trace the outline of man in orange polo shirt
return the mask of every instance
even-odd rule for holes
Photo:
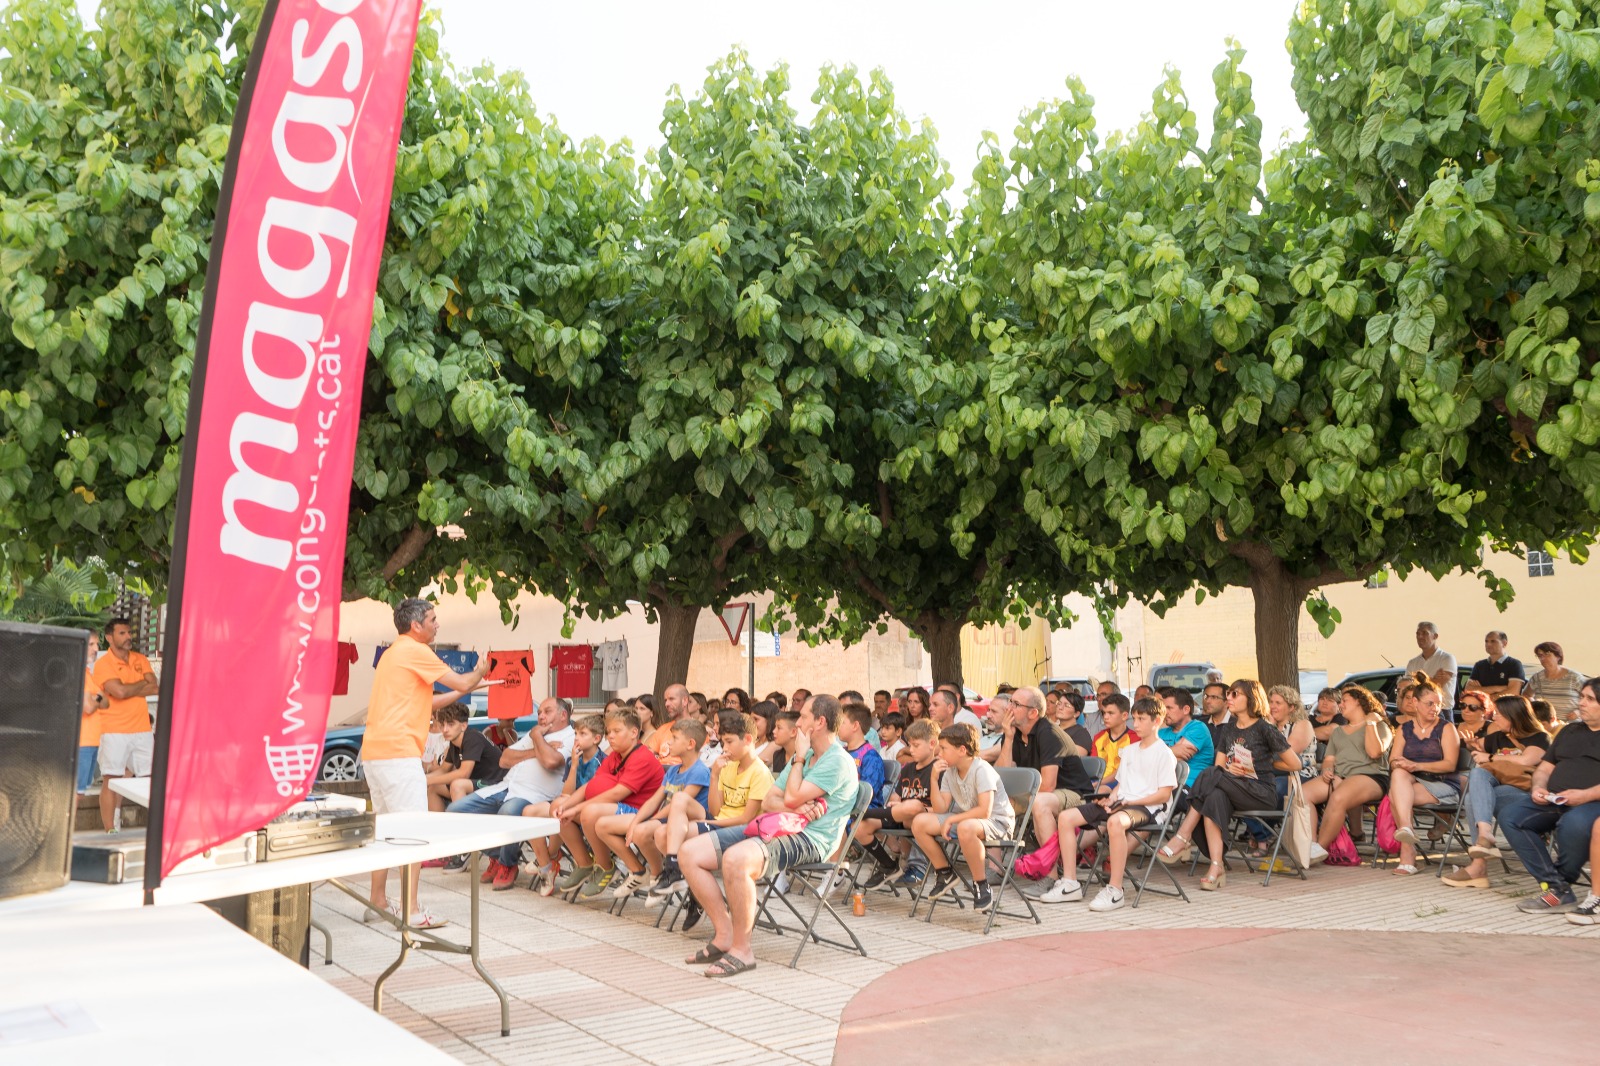
[[[101,713],[98,765],[103,779],[99,802],[103,827],[108,833],[116,828],[116,813],[123,799],[110,788],[110,780],[120,777],[148,777],[152,770],[153,740],[147,697],[159,694],[159,684],[147,658],[133,649],[134,638],[128,618],[112,618],[105,628],[110,650],[95,663],[91,676],[107,697],[108,707]]]
[[[393,610],[397,637],[379,660],[374,677],[362,747],[362,762],[375,814],[428,811],[426,780],[422,759],[433,709],[448,705],[479,687],[489,664],[486,656],[467,675],[451,671],[430,646],[438,636],[439,626],[433,605],[423,599],[406,598]],[[435,928],[446,923],[417,904],[418,866],[410,867],[412,912],[406,919],[414,928]],[[387,869],[372,873],[370,900],[374,911],[393,910],[386,896]],[[440,682],[452,691],[435,695],[433,683]]]
[[[102,716],[98,713],[108,707],[108,702],[98,683],[94,680],[92,671],[100,651],[97,637],[91,632],[86,643],[85,681],[80,730],[80,745],[78,765],[77,794],[86,794],[92,782],[102,729]]]

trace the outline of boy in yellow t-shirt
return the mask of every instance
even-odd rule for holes
[[[773,785],[773,777],[765,762],[755,757],[753,744],[755,729],[752,718],[737,711],[719,711],[717,723],[723,753],[710,768],[714,784],[703,807],[694,797],[681,793],[673,797],[666,821],[656,828],[655,846],[665,854],[661,875],[649,891],[647,905],[658,905],[686,886],[678,865],[678,853],[684,841],[699,834],[722,828],[747,824],[761,809],[764,797]]]

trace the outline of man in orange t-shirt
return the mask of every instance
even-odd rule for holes
[[[439,625],[433,605],[422,599],[406,598],[393,611],[398,636],[376,665],[361,753],[364,772],[375,814],[428,811],[426,779],[422,758],[433,710],[450,704],[479,687],[489,664],[486,656],[467,675],[451,671],[430,646],[438,636]],[[446,923],[418,905],[416,896],[419,867],[410,866],[412,913],[404,917],[414,928],[435,928]],[[372,873],[370,900],[374,911],[392,910],[386,895],[387,869]],[[435,695],[433,683],[440,682],[452,691]]]
[[[87,639],[85,673],[85,685],[82,706],[78,763],[77,794],[84,795],[92,783],[102,729],[102,719],[99,713],[109,705],[102,690],[93,677],[92,670],[99,653],[98,637],[91,633]]]
[[[148,777],[152,771],[153,741],[147,697],[159,694],[159,684],[148,660],[133,649],[134,639],[130,622],[125,618],[112,618],[105,627],[110,650],[95,663],[91,676],[108,699],[108,707],[99,713],[101,733],[97,758],[103,780],[99,803],[104,830],[114,831],[116,810],[123,800],[110,787],[110,780],[120,777]]]

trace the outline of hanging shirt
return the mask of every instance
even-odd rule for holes
[[[459,674],[466,674],[475,669],[480,658],[478,652],[458,650],[442,650],[436,653],[449,669]],[[448,687],[441,683],[436,682],[433,689],[436,694],[451,691]],[[462,702],[466,701],[467,697],[463,695]]]
[[[588,645],[562,645],[553,648],[550,667],[556,674],[556,697],[571,699],[588,697],[590,690],[590,681],[594,662],[593,649]]]
[[[606,691],[620,691],[628,686],[628,676],[627,671],[628,651],[625,638],[602,643],[598,649],[598,656],[602,669],[602,689]]]
[[[381,644],[377,646],[373,660],[373,666],[376,667],[387,649],[391,646],[387,644]]]
[[[335,662],[335,672],[332,695],[346,695],[348,691],[350,666],[358,660],[359,655],[355,644],[348,642],[339,642],[336,649]]]
[[[531,677],[535,670],[535,659],[532,650],[515,651],[489,651],[488,656],[489,668],[485,676],[487,680],[500,681],[498,685],[491,686],[487,691],[488,716],[497,719],[510,719],[531,715],[533,711]]]

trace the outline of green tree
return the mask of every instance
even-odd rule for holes
[[[136,565],[158,585],[165,579],[197,321],[229,125],[261,5],[111,0],[88,31],[68,0],[10,4],[0,20],[0,459],[0,564],[13,581],[39,574],[57,551]],[[555,551],[526,549],[519,531],[560,511],[572,469],[587,470],[612,433],[614,377],[600,358],[631,275],[628,251],[637,241],[638,172],[626,149],[572,141],[537,113],[520,76],[454,69],[439,50],[437,15],[427,13],[419,30],[365,380],[346,557],[346,595],[399,596],[444,576],[451,587],[490,588],[503,603],[536,584],[560,590],[567,573]],[[573,395],[598,401],[574,410]]]
[[[1319,586],[1389,569],[1479,570],[1482,542],[1587,544],[1595,521],[1571,468],[1519,430],[1501,345],[1474,331],[1469,308],[1506,300],[1507,273],[1490,234],[1512,235],[1531,205],[1481,173],[1501,157],[1485,124],[1481,161],[1455,175],[1472,157],[1454,133],[1480,125],[1471,93],[1499,63],[1494,41],[1513,36],[1485,4],[1482,27],[1441,17],[1453,3],[1398,18],[1383,4],[1307,5],[1291,36],[1302,102],[1311,117],[1311,137],[1262,164],[1260,129],[1237,48],[1217,70],[1213,138],[1203,150],[1175,74],[1156,91],[1151,116],[1127,137],[1095,138],[1091,100],[1075,85],[1068,100],[1026,113],[1009,165],[991,152],[973,205],[994,242],[983,272],[998,315],[1009,316],[1008,348],[995,352],[988,403],[1012,448],[1025,441],[1025,509],[1054,535],[1064,561],[1103,576],[1118,596],[1135,595],[1160,610],[1191,590],[1247,584],[1255,594],[1259,672],[1268,683],[1296,680],[1298,613]],[[1424,90],[1394,99],[1419,64],[1409,50],[1378,47],[1376,27],[1413,18],[1415,35],[1449,36]],[[1442,229],[1477,233],[1453,264],[1418,236]],[[1551,126],[1525,162],[1530,170],[1570,133]],[[1385,159],[1404,157],[1418,170],[1396,173]],[[1548,357],[1537,379],[1557,388]],[[1504,581],[1486,575],[1498,596],[1510,595]],[[1460,286],[1458,303],[1440,290]]]

